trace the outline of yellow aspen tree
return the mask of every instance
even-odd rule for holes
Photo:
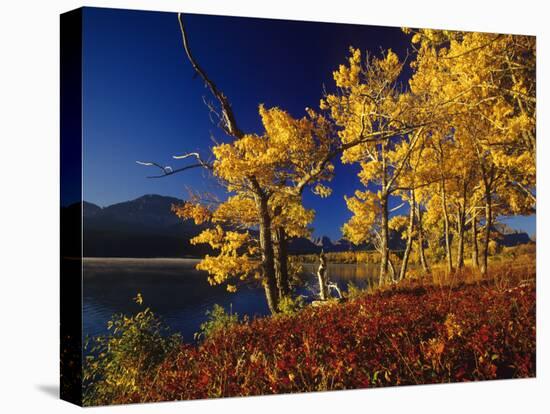
[[[199,263],[199,268],[209,273],[211,282],[222,283],[229,279],[244,278],[253,275],[261,280],[265,290],[267,302],[271,312],[278,312],[279,297],[288,293],[288,257],[284,247],[289,236],[307,234],[307,225],[313,218],[313,212],[302,207],[302,196],[304,189],[308,187],[321,196],[327,196],[331,191],[322,183],[332,179],[333,167],[330,160],[335,155],[330,123],[322,116],[311,110],[306,110],[307,115],[299,119],[295,119],[282,109],[258,107],[264,129],[262,133],[246,133],[241,130],[229,100],[192,55],[182,15],[178,14],[178,19],[184,50],[191,65],[215,99],[215,103],[206,102],[213,116],[218,118],[218,126],[230,140],[211,147],[210,161],[204,161],[198,153],[189,153],[173,158],[180,159],[195,159],[196,163],[172,170],[153,162],[141,163],[161,168],[163,177],[194,168],[206,168],[219,182],[230,197],[214,209],[199,205],[177,209],[183,218],[210,219],[212,227],[194,239],[194,243],[207,243],[219,253],[216,257],[209,257]],[[231,223],[238,231],[225,227],[221,223]]]
[[[344,236],[356,244],[371,239],[381,254],[381,261],[379,281],[380,285],[388,283],[391,268],[389,246],[389,197],[397,190],[396,181],[403,170],[422,133],[422,126],[414,125],[413,118],[410,114],[415,108],[410,102],[407,96],[400,91],[398,78],[403,68],[403,64],[395,53],[389,50],[380,58],[368,56],[364,59],[358,49],[350,48],[350,55],[346,65],[341,65],[333,75],[338,93],[327,95],[321,102],[321,108],[328,111],[332,119],[339,128],[338,135],[342,144],[342,163],[359,163],[361,170],[359,177],[364,186],[374,185],[377,189],[376,193],[368,191],[356,191],[354,196],[346,199],[347,206],[354,214],[351,220],[343,226]],[[397,151],[396,141],[408,140],[408,147],[402,152]]]
[[[535,38],[527,36],[428,30],[406,31],[412,33],[412,42],[418,52],[413,65],[415,72],[410,83],[413,93],[427,95],[433,103],[440,126],[445,125],[453,139],[457,140],[469,135],[473,140],[484,197],[484,224],[481,271],[486,274],[489,238],[495,215],[493,209],[495,199],[504,194],[497,194],[497,189],[510,193],[511,187],[515,187],[531,200],[534,210],[535,162],[536,145],[535,132],[535,91],[536,87],[535,68]],[[462,132],[473,127],[476,129],[475,134]]]

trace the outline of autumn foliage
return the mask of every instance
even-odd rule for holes
[[[200,198],[172,208],[181,219],[192,219],[203,228],[190,242],[207,244],[216,252],[201,259],[196,268],[207,273],[209,282],[235,292],[240,281],[257,278],[262,284],[272,317],[230,323],[218,329],[217,321],[198,345],[180,344],[151,369],[134,376],[129,392],[100,394],[91,404],[121,403],[219,397],[530,377],[536,374],[534,251],[508,262],[497,255],[499,235],[494,226],[500,216],[535,214],[536,107],[535,38],[527,36],[403,29],[410,38],[413,54],[407,60],[388,49],[375,56],[351,47],[347,58],[333,73],[334,84],[322,96],[318,110],[307,108],[303,117],[295,117],[279,107],[257,107],[263,130],[242,132],[228,100],[191,55],[181,15],[179,19],[186,54],[219,106],[208,105],[225,137],[210,148],[207,163],[196,152],[174,158],[197,158],[197,163],[180,169],[204,167],[226,192],[226,198],[212,202]],[[303,195],[306,188],[322,198],[332,194],[328,184],[336,173],[334,159],[357,165],[360,187],[344,199],[352,216],[342,227],[343,236],[356,245],[371,244],[376,254],[344,252],[337,257],[347,262],[375,262],[380,264],[378,290],[367,293],[355,290],[341,303],[321,296],[321,306],[295,306],[290,280],[295,270],[287,248],[292,237],[310,237],[315,211],[304,206]],[[399,233],[406,244],[404,251],[390,251],[390,232]],[[415,259],[417,268],[407,267]]]
[[[318,108],[306,107],[304,113],[294,117],[282,107],[257,106],[262,128],[257,131],[242,131],[229,100],[192,55],[182,15],[178,19],[187,59],[215,100],[206,106],[223,135],[208,151],[208,161],[204,161],[197,151],[173,158],[196,159],[196,163],[173,170],[152,162],[140,164],[161,167],[165,176],[197,167],[206,168],[225,191],[225,197],[214,203],[199,197],[173,209],[178,216],[208,227],[191,242],[209,244],[215,253],[204,258],[197,268],[208,273],[210,284],[226,284],[228,290],[235,291],[239,281],[254,278],[262,281],[268,306],[273,314],[280,312],[279,301],[291,299],[289,241],[294,237],[310,237],[316,211],[305,207],[303,194],[307,188],[320,197],[331,196],[329,183],[336,173],[334,160],[358,166],[359,187],[342,199],[352,214],[348,221],[339,225],[345,238],[357,245],[367,244],[378,252],[380,267],[378,280],[381,287],[409,278],[409,263],[415,255],[426,273],[431,265],[425,250],[429,249],[436,261],[444,257],[448,274],[464,269],[467,250],[473,266],[486,276],[492,244],[496,243],[494,229],[499,216],[535,214],[536,187],[536,44],[533,36],[402,28],[410,43],[410,55],[400,56],[389,48],[375,53],[351,47],[340,65],[336,61],[331,84],[323,90]],[[398,261],[390,247],[391,231],[399,232],[406,245]]]
[[[459,286],[453,290],[419,287],[402,291],[387,291],[369,295],[364,294],[346,303],[306,308],[297,315],[266,318],[235,324],[209,337],[199,345],[182,345],[154,370],[140,378],[135,392],[113,395],[111,399],[93,402],[97,404],[172,400],[377,387],[397,385],[477,381],[492,379],[533,377],[536,372],[535,347],[535,290],[532,284],[501,290],[485,285]]]

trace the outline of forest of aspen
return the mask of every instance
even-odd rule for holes
[[[536,215],[536,44],[533,36],[403,28],[410,42],[408,59],[402,59],[390,49],[371,53],[352,47],[334,63],[333,83],[319,92],[319,104],[296,119],[282,107],[267,107],[258,103],[257,114],[263,126],[263,133],[242,131],[238,113],[231,104],[240,97],[226,95],[193,53],[193,32],[187,32],[183,15],[178,15],[182,54],[211,98],[203,108],[225,139],[200,153],[183,151],[177,158],[189,164],[173,171],[153,162],[140,163],[161,169],[161,175],[185,174],[188,169],[200,169],[217,181],[227,196],[212,200],[198,185],[185,203],[172,206],[173,214],[184,220],[192,220],[203,229],[190,243],[207,245],[214,253],[204,256],[197,265],[211,285],[223,285],[232,293],[251,281],[262,287],[271,316],[250,318],[238,316],[218,306],[211,310],[194,343],[186,343],[178,334],[171,332],[138,291],[135,300],[141,311],[132,315],[115,315],[109,323],[109,334],[92,339],[83,369],[84,405],[96,405],[318,391],[532,377],[536,376],[536,274],[534,242],[512,247],[502,246],[497,229],[500,217]],[[341,225],[342,234],[351,244],[373,246],[368,252],[358,250],[305,257],[288,253],[290,240],[311,237],[315,211],[304,206],[304,192],[311,191],[322,200],[331,196],[331,181],[338,172],[335,162],[357,166],[359,185],[354,194],[340,201],[351,211],[350,219]],[[364,289],[351,285],[342,290],[331,281],[326,266],[337,262],[368,263],[376,265],[375,283]],[[313,263],[317,288],[314,296],[305,299],[297,293],[304,262]],[[392,251],[389,237],[398,234],[404,248]],[[411,73],[406,82],[401,81],[405,70]]]

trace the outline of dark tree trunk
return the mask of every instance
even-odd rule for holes
[[[278,297],[276,285],[275,283],[267,278],[264,278],[262,282],[264,289],[269,310],[272,314],[276,314],[278,311]]]
[[[479,256],[478,246],[477,233],[478,235],[477,226],[477,219],[475,215],[472,219],[471,231],[472,245],[472,266],[474,269],[478,269],[479,265],[478,255]]]
[[[488,263],[489,247],[490,237],[492,222],[492,200],[490,190],[487,185],[485,193],[485,225],[483,238],[482,245],[481,270],[482,275],[486,275],[488,272]]]
[[[451,248],[450,229],[449,216],[447,206],[446,194],[445,185],[444,179],[441,184],[441,190],[442,206],[444,222],[444,232],[446,253],[447,269],[448,273],[452,273],[453,269],[452,252]]]
[[[458,215],[457,232],[458,236],[457,257],[457,268],[461,270],[464,266],[464,241],[465,237],[466,217],[467,204],[468,200],[467,196],[468,186],[469,179],[467,174],[463,175],[462,192],[462,204],[459,203],[458,208]]]
[[[459,224],[458,226],[457,233],[458,242],[457,247],[457,268],[461,270],[464,266],[464,228],[463,226]]]
[[[410,203],[409,215],[408,232],[407,241],[402,263],[400,268],[399,281],[403,280],[406,276],[407,268],[413,241],[413,234],[415,223],[415,211],[416,207],[414,190],[412,190],[410,196],[409,205]]]
[[[284,228],[280,227],[276,229],[275,258],[275,264],[277,285],[280,298],[288,296],[290,292],[288,269],[288,240]]]
[[[276,280],[273,242],[272,238],[271,219],[269,212],[267,196],[266,198],[262,193],[256,197],[260,218],[259,232],[262,261],[263,275],[263,283],[269,308],[272,313],[278,312],[278,304],[279,298]]]
[[[464,266],[464,243],[465,221],[465,216],[463,208],[459,208],[459,212],[457,224],[457,237],[458,241],[457,248],[457,268],[461,270]]]

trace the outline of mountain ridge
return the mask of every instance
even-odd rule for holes
[[[185,203],[185,201],[174,197],[151,194],[146,194],[135,199],[113,204],[103,207],[88,201],[83,201],[82,206],[84,237],[84,257],[133,257],[142,258],[163,257],[199,257],[214,253],[207,245],[192,245],[189,240],[201,232],[206,226],[197,226],[190,220],[181,220],[171,210],[171,205]],[[327,235],[311,239],[303,238],[291,239],[289,243],[289,254],[315,254],[322,250],[326,252],[338,252],[364,250],[372,250],[373,246],[366,244],[357,246],[344,239],[333,241]],[[494,228],[503,236],[502,244],[506,246],[526,243],[531,240],[526,233],[514,230],[504,224],[500,224]],[[390,241],[390,249],[397,250],[404,248],[404,242],[397,233],[391,234]],[[63,209],[73,210],[80,208],[80,202]]]

